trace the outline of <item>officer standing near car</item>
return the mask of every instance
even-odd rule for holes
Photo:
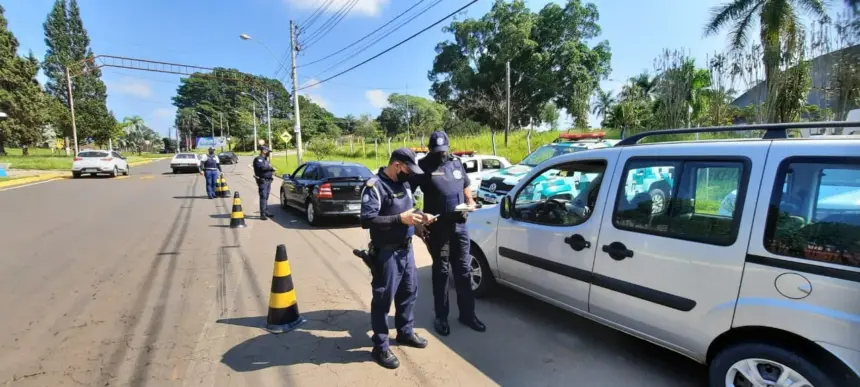
[[[486,326],[475,316],[475,300],[471,285],[470,256],[469,252],[470,240],[466,226],[467,211],[457,211],[457,207],[465,203],[471,211],[476,207],[469,188],[470,181],[460,160],[449,154],[449,138],[445,132],[437,131],[431,134],[428,146],[430,153],[417,164],[426,173],[416,177],[411,181],[413,190],[420,188],[424,196],[424,213],[438,215],[438,221],[428,228],[429,235],[424,236],[432,259],[432,278],[435,314],[434,329],[441,335],[446,336],[450,334],[450,326],[448,321],[449,307],[448,289],[449,281],[449,271],[453,270],[459,313],[458,321],[478,332],[485,332]]]
[[[270,149],[265,146],[261,146],[259,155],[253,161],[253,165],[256,182],[258,186],[260,209],[260,220],[268,220],[269,217],[273,217],[274,215],[268,212],[268,200],[271,186],[273,179],[273,173],[275,170],[269,161]]]
[[[211,199],[216,198],[216,182],[221,171],[220,163],[215,153],[215,148],[208,148],[208,155],[204,155],[202,163],[202,167],[206,182],[207,196]]]
[[[392,154],[387,167],[381,168],[377,174],[369,179],[362,190],[361,227],[369,230],[371,241],[368,255],[372,274],[372,288],[371,317],[373,349],[372,358],[384,368],[395,369],[401,364],[389,347],[389,329],[387,317],[393,300],[395,306],[395,325],[397,332],[396,343],[422,349],[429,343],[413,331],[414,322],[413,311],[417,295],[418,278],[411,241],[417,225],[429,223],[430,219],[414,209],[415,204],[408,181],[412,175],[423,173],[415,162],[415,153],[407,148],[398,148]]]

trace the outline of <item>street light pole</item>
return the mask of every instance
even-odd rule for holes
[[[273,145],[271,135],[271,115],[270,98],[270,94],[268,88],[266,91],[266,102],[267,116],[268,138],[268,142],[270,149],[273,149]]]
[[[300,117],[299,105],[298,86],[296,59],[296,52],[298,49],[298,44],[296,34],[296,27],[295,23],[292,19],[290,22],[290,35],[291,67],[293,88],[294,110],[294,129],[296,136],[297,165],[302,165],[302,143]]]
[[[254,138],[253,141],[254,151],[255,155],[258,151],[257,144],[257,130],[256,109],[256,99],[254,99],[253,103],[252,101],[253,109],[252,115],[253,117],[253,134]]]

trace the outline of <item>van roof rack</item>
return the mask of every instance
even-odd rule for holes
[[[786,123],[759,124],[692,128],[661,130],[639,133],[623,139],[614,146],[622,146],[635,145],[644,138],[653,136],[664,135],[728,132],[762,130],[767,131],[761,139],[779,139],[788,138],[787,130],[794,129],[831,128],[860,127],[860,122],[848,121],[826,121],[822,122],[808,122]]]

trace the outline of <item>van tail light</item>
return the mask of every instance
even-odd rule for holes
[[[83,158],[81,157],[76,157],[75,156],[74,161],[83,161]]]
[[[103,158],[100,160],[104,161],[108,161],[108,162],[113,160],[113,158],[109,157],[107,158]]]
[[[320,186],[316,196],[318,200],[319,199],[332,199],[333,197],[332,193],[331,184],[329,183],[325,183]]]

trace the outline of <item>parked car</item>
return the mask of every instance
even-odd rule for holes
[[[604,132],[579,134],[575,133],[562,133],[554,142],[541,146],[516,165],[501,169],[482,178],[476,199],[484,203],[495,204],[521,179],[536,166],[545,160],[562,155],[586,150],[606,148],[614,145],[618,140],[606,140]],[[566,184],[574,184],[575,182],[569,180]],[[554,176],[546,176],[547,179],[554,179]]]
[[[677,352],[709,366],[709,386],[860,386],[860,177],[860,137],[847,135],[789,140],[784,129],[824,124],[796,123],[744,127],[767,132],[762,140],[728,140],[636,144],[645,137],[694,132],[725,132],[728,128],[708,128],[652,132],[635,135],[610,148],[568,154],[544,160],[521,178],[500,200],[500,205],[477,210],[468,217],[474,278],[473,287],[480,296],[489,293],[495,284],[504,285],[593,320]],[[647,191],[628,199],[629,186],[638,183],[629,177],[641,169],[673,167],[674,177],[663,180],[672,196],[663,211],[655,211]],[[551,197],[534,195],[551,176],[580,177],[579,186],[569,185]],[[830,126],[860,126],[857,122],[841,122]]]
[[[171,168],[174,174],[182,172],[200,172],[201,168],[201,161],[200,156],[193,153],[177,153],[171,161]]]
[[[85,174],[89,174],[93,176],[100,174],[109,174],[114,177],[118,176],[121,173],[127,176],[130,174],[130,168],[126,158],[115,151],[103,150],[85,150],[79,152],[74,159],[72,169],[72,177],[78,178]]]
[[[307,221],[311,225],[318,225],[323,217],[334,216],[352,216],[356,217],[360,214],[361,202],[361,190],[367,180],[373,175],[369,169],[363,165],[349,162],[319,161],[305,163],[297,168],[293,174],[283,174],[283,181],[280,191],[280,200],[282,208],[294,207],[305,212]]]
[[[483,179],[488,177],[502,169],[511,167],[511,163],[506,158],[499,156],[475,154],[474,151],[456,151],[451,153],[457,157],[459,157],[470,180],[470,187],[473,197],[477,197],[477,194]]]
[[[218,154],[219,162],[222,164],[237,164],[239,159],[237,155],[233,152],[222,152]]]

